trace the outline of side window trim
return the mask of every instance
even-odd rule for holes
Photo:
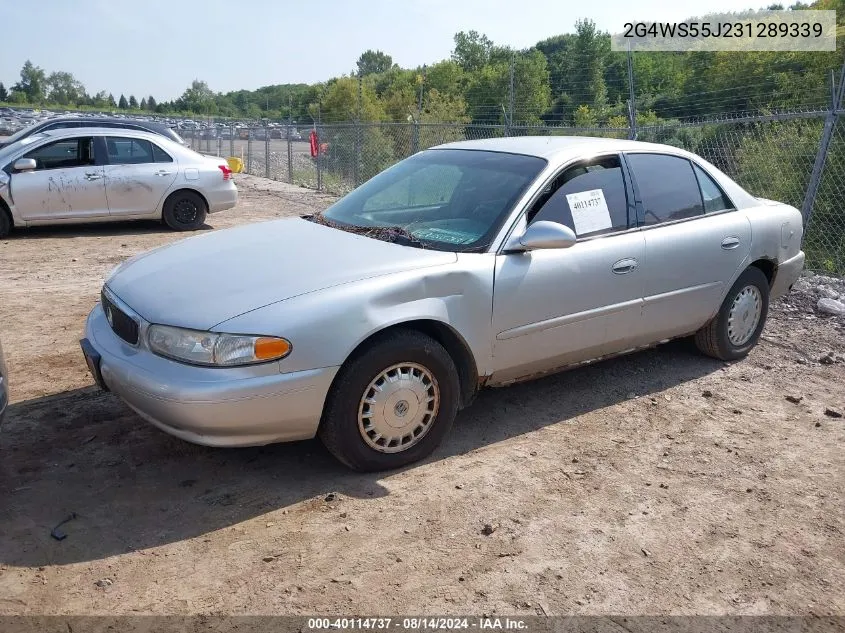
[[[92,139],[92,149],[94,152],[94,165],[96,165],[97,157],[95,143],[95,137],[85,136],[72,137],[57,139],[43,144],[24,153],[20,158],[24,158],[39,150],[44,149],[57,144],[72,141],[76,143],[76,148],[77,160],[80,160],[81,154],[81,143],[87,139]],[[91,168],[92,164],[80,164],[78,165],[37,168],[36,171],[51,171],[59,169]]]
[[[154,164],[164,164],[171,163],[175,162],[171,154],[165,150],[159,145],[153,141],[150,141],[152,149],[152,155]],[[169,159],[165,161],[161,161],[156,159],[156,150],[168,158]]]
[[[703,167],[696,160],[689,160],[694,167],[693,171],[699,185],[699,189],[701,193],[702,203],[705,207],[705,216],[736,210],[736,206],[716,179]],[[694,169],[698,169],[708,177],[720,192],[722,197],[729,203],[729,207],[717,212],[707,212],[704,200],[704,194],[698,174]]]
[[[120,136],[117,134],[112,134],[102,138],[104,150],[104,164],[113,165],[151,165],[156,164],[155,158],[152,147],[153,147],[153,143],[147,139],[134,137]],[[108,151],[108,139],[128,141],[144,141],[150,144],[150,162],[142,163],[133,163],[113,162]]]
[[[506,253],[505,246],[516,231],[527,227],[526,215],[541,196],[543,191],[548,184],[554,180],[567,169],[581,163],[585,159],[577,158],[567,162],[544,178],[539,185],[534,184],[535,190],[529,199],[518,210],[505,231],[501,240],[492,252],[498,256]],[[633,183],[627,170],[623,168],[623,177],[626,181],[626,196],[629,202],[628,215],[628,229],[590,237],[579,238],[579,241],[611,237],[639,230],[636,221],[632,223],[631,210],[631,203],[633,199]],[[600,152],[590,157],[590,160],[605,157],[616,156],[624,165],[624,152],[617,150]]]
[[[645,210],[643,201],[637,180],[627,160],[628,155],[635,154],[648,154],[664,156],[680,159],[685,161],[689,164],[698,188],[703,210],[704,204],[703,193],[697,176],[693,167],[696,166],[700,167],[696,162],[685,156],[665,152],[641,150],[635,151],[627,151],[623,152],[626,166],[629,170],[629,176],[631,180],[635,194],[636,210],[637,221],[639,230],[648,230],[702,219],[728,211],[732,211],[736,209],[734,208],[718,212],[707,213],[702,211],[701,215],[673,220],[652,224],[645,224]],[[702,169],[702,171],[712,178],[707,171]],[[726,199],[730,201],[729,197],[725,196]]]
[[[578,236],[578,242],[618,235],[637,228],[636,216],[631,213],[636,211],[633,206],[633,191],[631,187],[631,180],[622,153],[618,151],[599,152],[587,158],[577,158],[566,163],[545,179],[537,191],[524,207],[517,218],[517,222],[525,217],[529,211],[539,199],[547,185],[553,182],[566,171],[572,168],[604,158],[617,157],[620,163],[624,184],[626,198],[627,224],[626,228],[596,235]]]

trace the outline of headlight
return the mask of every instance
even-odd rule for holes
[[[148,332],[148,343],[154,353],[176,360],[194,364],[212,366],[235,366],[266,362],[283,358],[291,352],[291,343],[284,338],[276,337],[223,334],[159,325],[151,325]]]

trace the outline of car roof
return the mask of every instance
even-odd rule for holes
[[[59,117],[52,117],[41,122],[47,124],[66,122],[71,123],[81,122],[84,123],[91,123],[91,127],[95,127],[97,123],[102,123],[106,122],[115,124],[140,126],[158,130],[166,130],[171,129],[166,125],[159,122],[137,119],[133,119],[103,116],[88,117],[82,116],[61,116]]]
[[[88,135],[93,136],[110,136],[133,137],[148,138],[157,142],[162,139],[165,141],[176,144],[172,139],[147,130],[123,128],[103,127],[98,127],[93,123],[90,127],[70,128],[61,128],[36,132],[39,134],[58,139],[62,138]]]
[[[452,142],[437,146],[431,149],[449,149],[482,150],[525,155],[539,157],[554,162],[570,159],[579,155],[609,151],[656,151],[687,156],[688,152],[672,146],[630,140],[599,137],[573,136],[520,136]]]
[[[531,156],[547,160],[550,168],[555,169],[570,161],[608,152],[656,152],[690,159],[697,165],[705,167],[705,171],[721,185],[738,209],[756,205],[756,199],[728,176],[702,157],[683,149],[668,145],[613,138],[572,136],[520,136],[454,142],[436,146],[432,150],[454,149],[467,150],[482,150]]]

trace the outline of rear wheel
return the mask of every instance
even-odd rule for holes
[[[340,370],[327,401],[318,436],[330,452],[350,468],[360,471],[376,471],[398,468],[426,457],[438,446],[451,427],[458,409],[459,379],[454,363],[446,350],[436,341],[420,333],[408,330],[389,333],[377,340],[364,352],[351,359]]]
[[[178,191],[173,194],[165,201],[163,209],[163,220],[168,227],[176,231],[183,231],[196,230],[204,224],[207,214],[207,206],[203,198],[198,194],[192,191]]]
[[[769,298],[769,281],[759,268],[749,267],[739,277],[728,293],[716,317],[698,331],[695,336],[695,342],[700,351],[710,356],[723,360],[735,360],[746,356],[758,341],[767,317]]]

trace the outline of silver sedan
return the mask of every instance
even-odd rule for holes
[[[443,440],[460,408],[467,406],[481,387],[503,385],[692,334],[703,353],[725,360],[740,359],[755,345],[766,320],[769,300],[787,292],[803,269],[801,213],[791,206],[756,198],[700,157],[672,147],[611,139],[525,137],[453,143],[420,152],[383,172],[317,215],[244,226],[194,237],[127,260],[105,281],[100,304],[90,313],[81,347],[98,384],[115,392],[142,417],[162,429],[187,441],[216,446],[256,445],[319,436],[332,454],[359,471],[395,468],[425,457]]]
[[[237,203],[238,193],[228,165],[224,159],[203,156],[160,135],[136,130],[105,128],[69,128],[37,133],[0,149],[0,238],[13,228],[49,224],[147,219],[163,220],[173,230],[195,230],[204,224],[207,214],[231,208]]]

